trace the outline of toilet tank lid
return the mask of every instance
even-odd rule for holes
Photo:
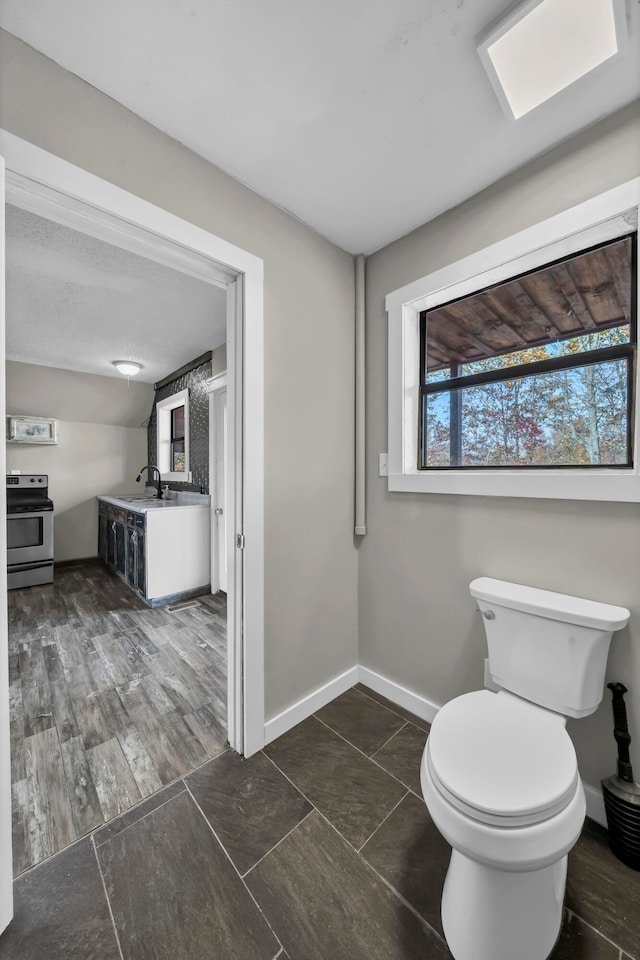
[[[544,617],[588,627],[614,631],[622,629],[627,623],[631,614],[626,608],[501,580],[485,577],[481,577],[472,581],[469,588],[473,597],[501,606]]]

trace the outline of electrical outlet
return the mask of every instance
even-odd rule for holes
[[[388,453],[380,453],[379,456],[379,476],[382,477],[388,476]]]

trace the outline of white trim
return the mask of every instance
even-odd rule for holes
[[[191,482],[192,476],[190,469],[190,432],[189,391],[187,388],[156,402],[157,423],[156,421],[158,462],[162,480],[181,482]],[[185,470],[181,472],[168,469],[170,462],[171,412],[176,408],[184,405],[185,455]]]
[[[206,380],[207,392],[210,394],[214,393],[227,386],[227,371],[225,370],[217,374]]]
[[[237,673],[236,701],[244,711],[244,730],[235,725],[231,747],[248,756],[263,746],[264,728],[264,486],[263,261],[252,254],[0,128],[0,153],[5,157],[8,175],[7,202],[26,207],[28,197],[34,211],[50,217],[51,191],[57,192],[54,205],[68,217],[80,210],[91,220],[96,209],[101,231],[111,232],[111,242],[127,247],[122,238],[146,231],[144,242],[149,251],[161,247],[163,257],[178,244],[180,261],[190,260],[187,250],[195,257],[210,270],[210,281],[237,291],[232,324],[236,332],[228,367],[229,395],[234,395],[234,410],[242,442],[238,454],[242,467],[237,474],[239,511],[228,525],[229,544],[235,544],[236,534],[244,534],[246,547],[242,552],[232,547],[235,573],[240,572],[235,598],[242,611],[234,620],[236,654],[244,664],[244,673]],[[230,574],[230,603],[233,582]],[[243,597],[249,598],[243,610]],[[239,553],[244,557],[235,562]]]
[[[336,698],[352,688],[358,682],[384,697],[392,703],[407,710],[428,723],[433,723],[441,705],[361,665],[353,667],[314,690],[266,722],[264,741],[265,745],[283,735]],[[583,781],[586,799],[588,817],[603,826],[607,826],[602,790]]]
[[[264,741],[266,745],[285,733],[355,685],[359,679],[359,667],[356,665],[319,687],[267,721],[265,725],[265,734]]]
[[[209,423],[209,489],[211,504],[211,593],[215,595],[220,589],[219,556],[218,543],[218,522],[214,511],[219,504],[217,459],[218,455],[218,407],[220,392],[227,389],[227,375],[226,370],[213,376],[205,381],[208,395]],[[233,682],[229,671],[227,679],[229,685]],[[225,526],[226,524],[226,505],[225,507]]]
[[[359,682],[391,701],[395,704],[404,708],[427,722],[432,723],[441,705],[437,704],[399,684],[363,666],[359,666]]]
[[[389,679],[362,666],[359,666],[359,682],[381,695],[395,704],[411,712],[429,723],[433,722],[441,706]],[[586,799],[588,817],[606,828],[607,824],[602,791],[599,786],[593,786],[583,781]]]
[[[2,496],[0,504],[0,555],[3,559],[0,569],[0,934],[9,925],[13,915],[12,824],[9,688],[8,661],[8,624],[6,562],[6,499]],[[5,366],[5,162],[0,155],[0,369],[4,371]],[[0,474],[6,474],[6,448],[4,442],[0,446]],[[5,389],[0,392],[0,423],[5,423]]]
[[[594,786],[583,781],[583,785],[586,799],[586,813],[588,817],[607,829],[606,814],[601,786]]]
[[[640,181],[639,177],[518,233],[392,292],[385,298],[388,317],[388,491],[634,502],[640,502],[640,404],[636,402],[634,469],[612,469],[528,471],[524,468],[495,471],[421,471],[417,470],[419,313],[443,301],[463,296],[577,251],[637,229],[640,200]],[[640,388],[640,367],[636,371],[636,396]]]

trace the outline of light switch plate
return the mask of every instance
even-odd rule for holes
[[[388,476],[388,453],[380,453],[379,456],[379,476],[382,477]]]

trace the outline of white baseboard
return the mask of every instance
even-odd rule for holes
[[[271,742],[348,690],[358,682],[385,697],[393,703],[406,709],[431,724],[441,706],[391,680],[365,667],[356,665],[321,686],[266,722],[264,730],[265,734],[265,745]],[[601,789],[583,781],[586,800],[586,812],[588,817],[606,828],[607,824],[603,798]]]
[[[320,709],[355,685],[359,679],[358,666],[356,665],[326,683],[265,722],[264,733],[265,745],[271,742]]]
[[[606,828],[607,826],[606,816],[601,787],[595,787],[583,781],[586,800],[586,812],[588,817]]]
[[[441,706],[387,678],[363,666],[358,666],[359,682],[398,705],[411,712],[431,724]]]

